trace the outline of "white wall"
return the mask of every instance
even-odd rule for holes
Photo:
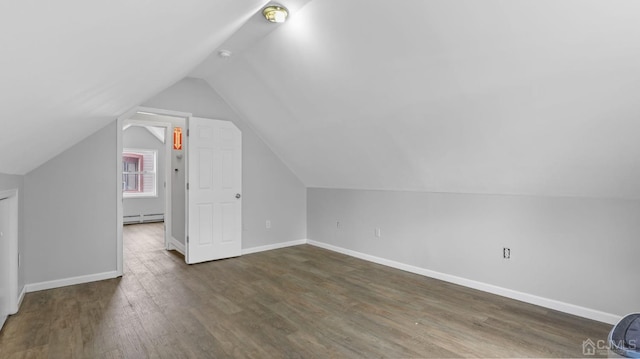
[[[147,107],[191,113],[196,117],[200,117],[232,121],[242,132],[243,144],[243,249],[287,242],[306,238],[306,188],[300,181],[242,119],[224,101],[205,81],[187,78],[174,85],[142,105]],[[271,220],[272,229],[265,229],[265,220]]]
[[[26,175],[24,182],[24,228],[25,248],[24,257],[26,284],[33,284],[82,276],[87,276],[116,271],[116,198],[117,194],[116,167],[116,121],[108,125]]]
[[[640,311],[640,288],[637,284],[638,258],[640,251],[640,201],[622,200],[433,193],[415,192],[322,189],[310,188],[308,192],[308,239],[412,266],[485,283],[594,310],[617,315]],[[510,247],[512,259],[503,260],[502,247]],[[374,228],[381,228],[381,238],[374,237]],[[340,220],[340,229],[335,225]]]
[[[149,132],[146,128],[139,126],[132,126],[123,131],[123,148],[143,149],[154,150],[157,152],[157,167],[156,171],[157,177],[157,192],[157,197],[129,198],[123,198],[123,212],[124,216],[135,215],[143,215],[164,213],[165,201],[165,192],[163,186],[165,179],[166,163],[165,144]],[[166,137],[170,140],[170,134]]]
[[[9,175],[0,173],[0,191],[7,190],[18,189],[19,211],[18,246],[19,253],[24,254],[24,196],[24,176],[16,175]],[[18,270],[18,292],[21,292],[25,284],[24,262],[22,264]]]

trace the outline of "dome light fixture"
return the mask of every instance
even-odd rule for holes
[[[232,56],[232,52],[231,51],[224,49],[222,49],[218,51],[218,55],[219,57],[224,59],[228,58]]]
[[[264,8],[262,13],[267,20],[274,23],[281,23],[285,22],[288,16],[288,10],[284,6],[280,5],[273,4],[268,6]]]

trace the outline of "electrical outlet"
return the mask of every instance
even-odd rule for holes
[[[270,220],[266,220],[265,227],[266,225],[266,229],[270,229],[271,227],[271,222]]]
[[[510,248],[504,247],[503,250],[503,258],[506,259],[510,259],[511,252],[510,254]]]
[[[341,227],[340,221],[336,221],[336,228],[338,229],[342,228]]]
[[[374,234],[376,238],[380,238],[381,236],[381,229],[379,228],[375,228],[374,230]]]

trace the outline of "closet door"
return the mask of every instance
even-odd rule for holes
[[[9,211],[8,200],[6,199],[0,199],[0,256],[3,258],[0,258],[0,327],[1,329],[7,317],[10,313],[10,269],[9,265],[10,261],[8,256],[10,251],[8,240],[9,232]]]

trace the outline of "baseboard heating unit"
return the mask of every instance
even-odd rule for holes
[[[123,223],[126,224],[149,223],[158,222],[164,222],[164,214],[160,213],[161,214],[145,214],[127,215],[123,216]]]

